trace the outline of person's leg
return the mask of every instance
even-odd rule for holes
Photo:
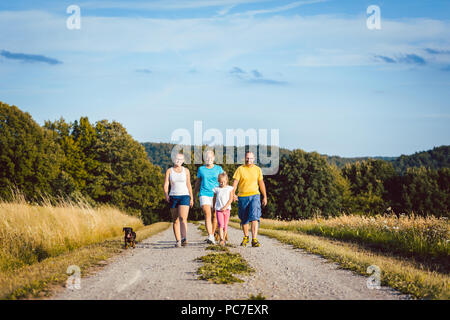
[[[211,216],[211,206],[209,205],[203,205],[202,208],[203,212],[205,216],[205,227],[207,231],[208,235],[213,235]]]
[[[178,241],[182,240],[180,238],[180,223],[178,215],[178,209],[176,208],[172,208],[170,209],[173,223],[173,230],[176,240]]]
[[[218,230],[218,226],[217,215],[215,213],[216,209],[212,207],[212,234],[215,235],[217,228]]]
[[[258,224],[259,224],[257,220],[253,220],[255,221],[251,221],[251,225],[252,239],[256,239],[257,238],[258,230]]]
[[[249,220],[248,222],[249,215],[248,217],[249,211],[248,213],[249,204],[248,197],[238,197],[238,215],[241,221],[241,224],[244,234],[245,237],[248,237],[249,225],[248,226]]]
[[[223,225],[224,231],[224,236],[227,232],[228,228],[228,224],[230,216],[230,210],[225,210],[224,213],[224,221]]]
[[[178,208],[178,212],[180,223],[180,229],[181,237],[182,239],[186,239],[187,235],[187,221],[189,210],[189,206],[183,205],[179,205]]]
[[[261,217],[261,211],[260,194],[252,196],[251,195],[251,199],[249,207],[249,219],[251,224],[252,238],[252,246],[258,246],[260,245],[257,239],[258,230],[260,217]]]
[[[227,234],[229,218],[230,218],[230,210],[225,210],[223,213],[223,220],[224,218],[223,225],[223,230],[221,235],[221,239],[225,244],[225,241],[228,241]]]
[[[249,225],[248,223],[243,225],[242,226],[245,238],[246,237],[248,237]]]
[[[218,224],[219,232],[219,236],[221,241],[223,240],[223,236],[224,218],[224,212],[222,211],[216,211],[216,220]]]

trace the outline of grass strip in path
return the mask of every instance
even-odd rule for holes
[[[64,253],[58,256],[45,259],[43,261],[18,269],[13,272],[0,272],[0,299],[14,299],[49,296],[51,293],[51,286],[63,284],[67,279],[69,275],[66,273],[68,266],[75,265],[80,267],[82,276],[88,273],[93,267],[103,265],[105,260],[122,251],[123,245],[123,235],[109,240],[79,248],[69,252]],[[154,224],[144,227],[136,231],[136,240],[140,241],[167,229],[171,223],[163,222],[159,222]]]
[[[203,266],[199,267],[197,274],[199,275],[199,279],[210,281],[217,284],[228,284],[238,282],[243,282],[243,280],[236,277],[235,274],[242,274],[246,275],[256,271],[250,267],[247,261],[238,253],[234,253],[230,252],[229,248],[234,246],[227,244],[226,246],[214,245],[210,245],[205,249],[217,252],[218,253],[211,253],[201,257],[197,258],[197,261],[203,262]],[[198,224],[197,226],[200,231],[206,231],[204,225]]]
[[[249,274],[254,271],[247,262],[239,253],[232,253],[227,250],[226,252],[212,253],[208,254],[197,259],[205,264],[199,268],[196,273],[200,275],[199,279],[211,281],[218,284],[228,284],[238,282],[243,282],[243,280],[236,277],[235,274]]]
[[[411,295],[416,298],[427,299],[441,299],[446,300],[450,299],[450,278],[448,275],[420,268],[412,262],[395,257],[372,252],[356,245],[340,241],[334,241],[321,237],[297,233],[288,231],[272,230],[261,228],[258,234],[265,235],[304,250],[311,253],[320,255],[325,258],[338,263],[342,268],[351,270],[368,277],[367,268],[372,265],[378,266],[381,270],[381,284],[392,287],[403,293]],[[229,225],[235,228],[240,228],[239,223],[229,221]]]

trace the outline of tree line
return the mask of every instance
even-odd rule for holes
[[[333,165],[342,170],[346,165],[366,161],[370,159],[379,160],[383,160],[392,164],[394,168],[397,172],[402,174],[406,172],[407,168],[414,167],[427,167],[433,169],[447,168],[450,167],[450,146],[441,146],[425,151],[417,152],[411,155],[402,155],[398,157],[344,157],[321,154],[326,160],[329,165]],[[170,157],[170,152],[175,145],[171,143],[162,143],[146,142],[141,144],[143,144],[151,162],[159,166],[165,170],[172,164]],[[287,156],[293,151],[285,148],[279,148],[280,158]],[[242,149],[244,147],[234,147],[235,161],[238,149]]]
[[[85,116],[73,122],[67,122],[63,119],[48,121],[42,126],[36,123],[29,114],[14,106],[0,103],[0,198],[5,199],[11,198],[14,188],[19,189],[29,201],[38,201],[44,196],[56,198],[84,199],[92,205],[110,204],[134,215],[141,216],[146,224],[170,219],[163,193],[163,170],[171,165],[170,153],[174,145],[147,143],[142,145],[131,137],[119,122],[103,120],[92,123]],[[389,207],[392,212],[423,215],[448,216],[450,205],[450,170],[448,166],[448,147],[440,147],[428,152],[428,157],[435,162],[433,166],[424,166],[426,156],[420,155],[421,166],[396,170],[395,161],[370,158],[348,163],[341,167],[329,163],[328,158],[315,152],[306,152],[300,149],[293,150],[281,149],[278,174],[265,177],[269,202],[263,213],[263,217],[285,219],[298,219],[316,216],[336,216],[344,213],[363,214],[377,214],[385,212]],[[194,164],[194,155],[191,151],[191,164],[187,164],[194,185],[199,164]],[[239,164],[228,164],[223,161],[221,165],[231,178]],[[190,219],[201,219],[202,215],[198,203],[190,213]],[[402,158],[402,166],[409,162]],[[235,163],[237,159],[237,148],[235,148]]]
[[[119,122],[103,120],[92,123],[85,117],[70,123],[62,119],[53,122],[47,121],[42,127],[34,121],[30,115],[16,107],[0,103],[0,198],[9,200],[17,188],[29,202],[37,202],[43,198],[55,199],[61,198],[77,200],[81,198],[94,206],[105,204],[113,205],[133,215],[141,215],[146,223],[159,220],[158,212],[163,209],[162,204],[164,197],[162,189],[163,177],[160,168],[150,162],[143,146],[132,138]]]

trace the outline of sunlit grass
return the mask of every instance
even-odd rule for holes
[[[446,271],[450,268],[450,225],[448,220],[444,218],[408,216],[388,216],[380,216],[370,217],[351,215],[342,216],[328,219],[318,218],[305,220],[285,221],[266,219],[261,219],[261,227],[266,229],[291,231],[327,237],[340,240],[357,242],[380,251],[404,256],[430,265],[434,264],[437,270]]]
[[[107,207],[93,208],[82,202],[77,203],[69,202],[60,202],[57,207],[47,203],[40,205],[34,205],[22,202],[0,202],[0,271],[11,271],[26,265],[30,265],[46,258],[53,257],[76,248],[100,242],[108,238],[115,237],[122,234],[122,227],[129,226],[135,229],[143,228],[143,223],[139,218],[130,216],[113,207]]]
[[[8,271],[0,272],[0,299],[16,299],[41,296],[49,296],[53,292],[52,287],[55,285],[59,286],[65,282],[68,277],[67,270],[68,266],[73,265],[80,267],[82,278],[94,267],[105,260],[120,252],[123,247],[122,235],[98,243],[92,244],[75,249],[30,265],[26,265],[13,271]],[[171,223],[163,222],[159,222],[154,224],[140,228],[137,232],[137,241],[140,241],[167,229]],[[80,287],[83,288],[83,280]]]
[[[376,265],[381,269],[381,279],[382,285],[386,285],[417,298],[450,300],[450,277],[447,272],[437,271],[448,269],[448,223],[446,219],[407,217],[376,217],[370,218],[358,216],[345,216],[326,220],[321,218],[299,221],[281,221],[265,219],[261,220],[259,233],[273,238],[336,262],[343,268],[348,269],[367,276],[367,266]],[[240,229],[239,219],[232,218],[229,225]],[[429,260],[430,264],[424,264],[415,258],[421,256]],[[376,243],[377,251],[370,248]],[[439,265],[433,267],[432,263]]]
[[[228,284],[236,282],[243,282],[243,280],[236,277],[235,274],[248,274],[254,272],[254,269],[250,267],[246,260],[238,253],[232,253],[225,249],[225,252],[213,253],[198,258],[197,260],[203,262],[203,265],[197,270],[197,274],[199,274],[199,279],[206,280],[219,284]]]

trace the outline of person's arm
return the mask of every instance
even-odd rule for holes
[[[263,194],[262,205],[265,206],[267,205],[267,200],[265,184],[263,179],[262,179],[258,181],[259,186],[262,196]]]
[[[237,199],[236,191],[238,184],[239,181],[235,179],[233,182],[233,188],[232,193],[233,201],[236,201]]]
[[[198,195],[201,184],[201,179],[202,181],[201,177],[197,177],[196,181],[195,182],[194,191],[194,195],[196,196]]]
[[[216,194],[215,192],[213,198],[213,202],[212,209],[216,208],[215,207],[216,201]]]
[[[229,199],[228,201],[222,209],[221,207],[221,211],[226,210],[231,204],[234,200],[233,194],[233,190],[230,190],[229,195]]]
[[[193,205],[193,193],[191,183],[189,170],[186,168],[185,167],[186,175],[186,181],[190,197],[190,206],[192,209]]]
[[[166,202],[169,202],[169,197],[168,192],[169,194],[169,183],[170,171],[170,167],[166,172],[164,186],[164,190],[165,198]]]
[[[236,192],[239,181],[241,177],[240,172],[240,167],[238,167],[235,172],[233,176],[234,181],[233,182],[233,189],[232,191],[233,201],[237,201],[238,199]]]

